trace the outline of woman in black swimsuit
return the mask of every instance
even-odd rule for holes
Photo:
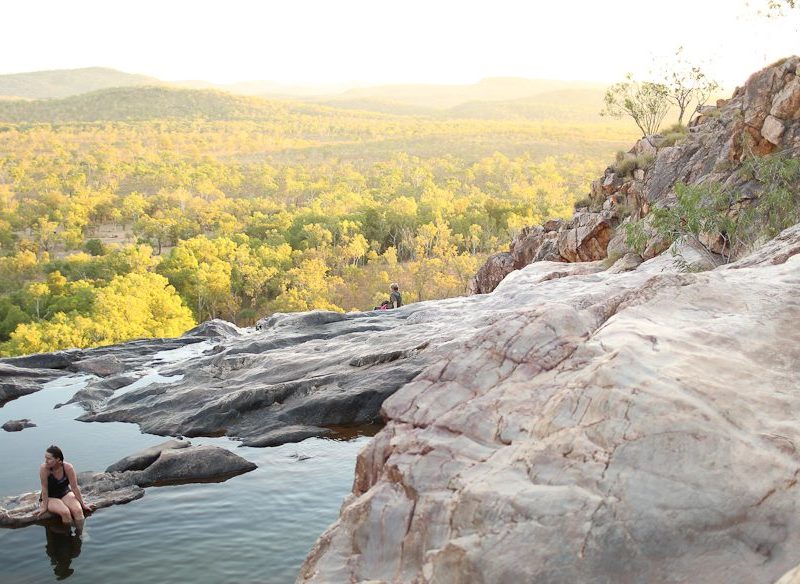
[[[77,483],[75,470],[72,464],[64,462],[63,454],[60,448],[56,446],[50,446],[46,450],[44,463],[40,466],[41,494],[41,505],[38,513],[40,515],[47,511],[61,517],[63,523],[68,527],[75,523],[76,532],[80,533],[83,529],[84,517],[84,511],[90,512],[94,510],[92,506],[87,505],[83,500]]]

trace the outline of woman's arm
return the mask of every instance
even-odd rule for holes
[[[36,514],[40,515],[47,511],[48,501],[49,501],[48,490],[48,482],[47,478],[48,472],[43,464],[40,468],[40,477],[41,489],[40,506],[39,510]]]
[[[92,510],[92,508],[85,503],[83,499],[78,485],[74,468],[70,463],[64,463],[64,469],[69,481],[70,488],[83,509],[88,510]]]

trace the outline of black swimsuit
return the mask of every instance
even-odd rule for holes
[[[62,499],[67,493],[71,492],[69,480],[64,469],[64,476],[60,480],[55,478],[55,477],[52,473],[48,474],[48,497]]]

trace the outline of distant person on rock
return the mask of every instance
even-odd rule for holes
[[[392,283],[390,286],[391,292],[389,302],[389,308],[398,308],[402,306],[402,299],[401,295],[399,291],[399,285],[396,283]]]
[[[72,464],[65,462],[63,454],[59,447],[52,445],[46,449],[44,462],[40,467],[41,494],[40,501],[40,508],[37,514],[41,515],[48,511],[60,517],[63,524],[69,529],[74,523],[76,534],[82,534],[85,518],[84,511],[89,512],[94,511],[94,506],[87,505],[83,500],[77,482],[75,469]]]

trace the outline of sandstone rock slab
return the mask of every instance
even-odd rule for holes
[[[482,330],[384,402],[388,424],[359,455],[352,496],[345,501],[338,521],[317,540],[297,582],[364,581],[407,582],[693,582],[772,583],[797,564],[800,545],[800,436],[798,383],[800,374],[800,304],[796,300],[800,284],[800,229],[799,225],[783,234],[752,261],[700,273],[660,272],[659,257],[630,272],[546,280],[524,288],[537,264],[510,274],[493,294],[516,290],[520,310]]]

